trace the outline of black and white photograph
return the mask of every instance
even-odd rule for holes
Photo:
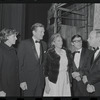
[[[41,100],[52,100],[57,99],[54,97],[60,97],[60,100],[72,100],[76,98],[75,100],[92,100],[92,97],[98,100],[100,99],[95,98],[100,96],[100,3],[78,3],[74,2],[62,3],[55,3],[49,2],[51,3],[0,3],[0,97],[10,97],[14,100],[18,98],[22,98],[26,100],[33,98],[32,100],[36,98],[41,98]]]

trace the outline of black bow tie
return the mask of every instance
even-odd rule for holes
[[[94,50],[95,53],[98,49],[99,51],[99,47],[98,47]]]
[[[36,40],[35,43],[39,43],[41,42]]]
[[[80,53],[80,51],[75,51],[75,53]]]

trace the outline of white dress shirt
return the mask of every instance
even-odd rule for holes
[[[35,46],[38,56],[39,59],[40,57],[40,43],[36,43],[35,41],[37,41],[33,35],[32,39],[34,40]]]
[[[94,57],[94,61],[100,51],[100,46],[99,49],[95,52]]]
[[[82,48],[76,51],[78,51],[81,53],[75,53],[74,57],[74,61],[77,68],[79,68],[80,59]]]

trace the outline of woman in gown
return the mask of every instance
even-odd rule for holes
[[[46,63],[44,68],[45,82],[46,83],[45,86],[44,92],[43,96],[71,96],[71,91],[70,87],[71,79],[70,74],[72,63],[72,56],[70,51],[69,50],[62,47],[63,43],[62,38],[60,34],[55,34],[51,36],[50,42],[50,46],[47,52],[47,54]]]

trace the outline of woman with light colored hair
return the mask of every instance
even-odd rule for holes
[[[72,57],[71,52],[67,49],[63,47],[63,41],[61,36],[58,32],[57,34],[53,34],[50,39],[49,46],[49,50],[48,48],[47,55],[46,64],[44,68],[44,72],[45,78],[46,83],[44,91],[44,96],[71,96],[71,91],[70,87],[71,79],[70,74],[72,63]]]
[[[5,29],[1,30],[0,35],[0,41],[1,39],[0,48],[0,96],[20,96],[19,76],[18,61],[17,54],[16,56],[16,51],[12,45],[15,44],[15,43],[17,39],[18,32],[17,31],[12,29],[8,29],[4,28]]]

